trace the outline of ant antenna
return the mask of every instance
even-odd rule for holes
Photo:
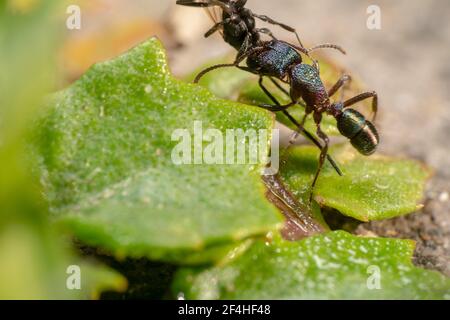
[[[198,74],[194,81],[194,83],[198,83],[203,76],[212,71],[221,68],[234,67],[238,67],[240,63],[246,59],[249,56],[256,52],[257,52],[263,48],[261,47],[254,47],[243,54],[237,58],[235,62],[231,64],[219,64],[208,68],[204,70]]]
[[[318,45],[308,49],[307,52],[309,53],[316,50],[321,49],[334,49],[339,51],[343,54],[346,55],[346,51],[340,46],[333,44],[327,44],[329,43],[325,44]]]

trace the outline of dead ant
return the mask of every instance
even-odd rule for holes
[[[263,43],[259,46],[251,49],[232,64],[225,64],[213,66],[200,73],[195,80],[196,83],[207,73],[213,70],[224,67],[237,67],[242,70],[250,72],[259,76],[259,84],[261,88],[271,99],[275,105],[266,104],[258,106],[271,111],[283,111],[299,103],[301,98],[306,104],[305,115],[299,127],[303,128],[307,116],[312,114],[317,127],[317,135],[325,143],[321,150],[318,168],[313,181],[309,200],[312,201],[312,194],[325,160],[328,154],[329,138],[321,129],[322,114],[326,113],[334,117],[337,121],[337,125],[341,134],[349,139],[354,148],[364,155],[370,155],[374,153],[379,142],[379,136],[373,124],[357,111],[349,107],[361,101],[372,98],[373,122],[376,117],[378,106],[378,97],[376,91],[363,93],[343,102],[331,103],[330,98],[351,79],[348,75],[342,76],[332,88],[327,91],[321,79],[317,68],[308,64],[302,63],[302,58],[300,52],[309,52],[307,50],[282,41],[272,40]],[[263,76],[268,77],[282,90],[290,96],[291,102],[286,105],[281,105],[266,88],[263,83]],[[290,86],[290,92],[288,92],[276,82],[273,78],[281,80]],[[247,58],[247,67],[238,65]]]
[[[278,26],[290,32],[294,33],[301,47],[304,47],[297,32],[294,28],[276,21],[265,15],[259,15],[254,13],[249,9],[245,7],[247,0],[204,0],[200,1],[192,0],[177,0],[177,4],[186,6],[207,8],[210,16],[213,20],[215,24],[204,36],[208,37],[220,30],[224,40],[238,51],[237,58],[246,53],[248,49],[261,43],[260,34],[266,34],[274,38],[273,34],[269,29],[265,28],[257,29],[255,19],[259,19],[270,24]],[[218,8],[222,9],[220,13],[213,10]]]
[[[248,51],[255,47],[261,46],[265,43],[261,40],[260,34],[264,34],[269,35],[273,40],[277,40],[270,30],[266,28],[256,28],[256,18],[274,25],[276,25],[290,32],[294,33],[300,45],[301,51],[309,57],[309,53],[316,49],[327,48],[331,48],[339,50],[345,54],[344,50],[338,46],[330,44],[323,44],[312,48],[308,50],[304,49],[303,45],[298,34],[295,29],[282,23],[276,21],[267,16],[254,14],[252,11],[245,7],[247,0],[205,0],[201,1],[189,0],[177,0],[177,4],[181,5],[211,9],[212,8],[220,8],[222,11],[222,20],[219,21],[218,14],[214,11],[207,11],[215,24],[204,36],[208,37],[220,30],[225,41],[235,48],[238,52],[235,63],[232,65],[237,65],[245,58]],[[285,109],[281,110],[296,127],[298,132],[303,134],[319,148],[322,149],[320,142],[310,133],[306,130]],[[327,159],[339,175],[343,174],[333,159],[327,153]],[[275,104],[279,104],[268,91],[263,90],[272,100]],[[272,77],[271,79],[279,89],[284,90]],[[313,60],[317,69],[320,69],[317,61]]]

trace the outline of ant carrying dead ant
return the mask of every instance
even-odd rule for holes
[[[300,52],[305,53],[306,49],[281,41],[274,40],[263,42],[258,46],[249,50],[232,64],[225,64],[213,66],[200,73],[195,80],[196,83],[207,73],[213,70],[224,67],[236,67],[242,70],[258,75],[260,88],[271,98],[275,105],[264,104],[259,107],[275,112],[285,110],[299,103],[301,98],[306,105],[304,118],[299,125],[303,127],[307,116],[312,114],[317,128],[317,135],[325,143],[321,150],[318,168],[313,181],[309,200],[312,201],[312,193],[328,153],[329,138],[321,129],[322,114],[326,113],[334,117],[337,121],[337,125],[341,134],[349,139],[354,148],[364,155],[370,155],[374,153],[379,142],[379,136],[373,124],[357,111],[349,107],[361,101],[372,98],[373,121],[376,117],[378,106],[378,97],[376,92],[366,92],[342,102],[331,103],[330,98],[351,79],[348,75],[342,76],[332,88],[327,91],[320,77],[318,69],[311,65],[303,63]],[[280,90],[284,90],[290,96],[291,102],[286,105],[281,105],[266,88],[263,83],[263,76],[280,80],[290,86],[290,93],[280,86]],[[246,59],[247,67],[238,65]],[[272,81],[277,85],[279,85],[276,81]]]
[[[279,26],[288,31],[294,33],[300,45],[299,50],[309,57],[309,53],[317,49],[328,48],[336,49],[345,54],[344,50],[338,46],[331,44],[323,44],[312,48],[308,50],[304,48],[299,36],[295,29],[282,23],[278,22],[267,16],[254,14],[252,11],[245,7],[247,0],[205,0],[201,1],[189,0],[177,0],[177,4],[186,6],[206,8],[210,16],[216,24],[204,35],[208,37],[220,30],[224,40],[237,50],[238,52],[234,65],[238,65],[247,55],[248,51],[255,47],[261,47],[264,43],[261,39],[260,34],[265,34],[271,37],[274,41],[278,41],[269,29],[265,28],[256,28],[256,24],[255,17],[270,24]],[[296,127],[298,132],[303,134],[319,148],[323,148],[319,141],[299,123],[285,110],[281,110]],[[333,159],[327,153],[327,159],[339,175],[343,174]],[[266,89],[265,92],[274,103],[279,104]],[[286,93],[282,87],[272,78],[270,78],[280,90]],[[218,8],[222,10],[222,16],[219,22],[219,13],[212,10]],[[313,61],[317,69],[319,69],[318,61]]]

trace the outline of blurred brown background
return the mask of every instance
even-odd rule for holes
[[[348,52],[347,56],[332,55],[351,74],[359,76],[369,89],[377,91],[380,97],[380,117],[377,124],[382,137],[381,152],[392,155],[412,157],[423,161],[436,170],[427,192],[424,209],[419,213],[389,221],[361,225],[356,232],[363,234],[370,232],[380,235],[416,239],[418,243],[416,263],[440,270],[450,275],[450,67],[448,60],[450,53],[450,2],[446,0],[380,0],[374,1],[352,0],[249,0],[247,6],[256,13],[265,14],[296,28],[306,44],[330,42],[342,45]],[[67,84],[80,76],[92,63],[112,57],[153,35],[157,35],[168,49],[172,71],[180,76],[203,64],[210,58],[232,51],[217,34],[206,40],[202,36],[212,24],[203,10],[176,6],[174,0],[128,0],[81,0],[77,2],[82,9],[82,29],[67,32],[67,42],[61,56],[61,67]],[[366,11],[369,5],[378,5],[381,9],[381,30],[369,30],[366,25],[369,15]],[[292,35],[274,26],[272,30],[280,39],[293,40]]]

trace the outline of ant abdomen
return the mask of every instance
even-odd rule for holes
[[[341,134],[349,139],[354,148],[358,150],[362,154],[367,156],[374,153],[379,143],[379,136],[377,131],[373,124],[369,121],[359,112],[353,109],[345,109],[337,118],[337,126]]]

